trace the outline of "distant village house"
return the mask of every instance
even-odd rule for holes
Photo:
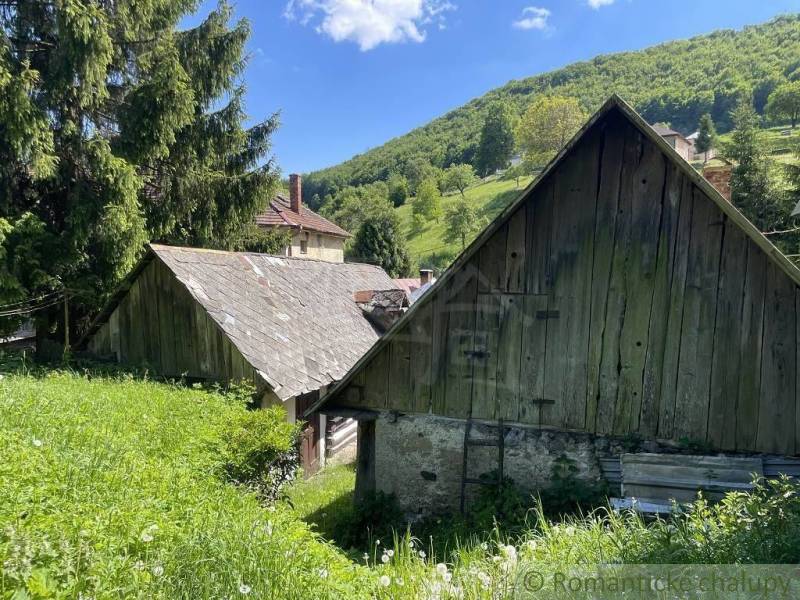
[[[344,263],[344,243],[351,235],[345,230],[306,207],[302,201],[302,180],[300,175],[292,174],[289,178],[289,198],[281,193],[276,196],[265,211],[256,217],[256,225],[265,229],[289,230],[291,234],[291,243],[285,250],[286,256],[314,258],[330,262]]]

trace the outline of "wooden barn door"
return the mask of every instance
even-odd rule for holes
[[[301,436],[300,445],[300,451],[301,463],[304,470],[304,475],[306,478],[311,476],[319,471],[321,464],[319,441],[321,421],[319,413],[315,413],[309,417],[303,418],[302,415],[318,398],[318,393],[314,392],[298,397],[296,401],[296,412],[297,418],[303,420],[305,423]]]

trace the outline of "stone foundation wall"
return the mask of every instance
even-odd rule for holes
[[[402,508],[412,517],[458,510],[460,500],[465,420],[428,415],[400,415],[384,412],[379,415],[375,423],[375,486],[377,490],[395,494]],[[597,482],[602,476],[598,459],[625,451],[619,443],[587,434],[545,430],[523,426],[513,426],[505,434],[504,473],[513,479],[521,489],[533,493],[548,486],[553,462],[563,455],[574,461],[578,469],[577,477]],[[468,477],[476,477],[494,471],[498,464],[498,448],[494,446],[469,446]],[[497,438],[497,428],[473,421],[471,439]],[[467,505],[474,498],[479,486],[467,485]]]

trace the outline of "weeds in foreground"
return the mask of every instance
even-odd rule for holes
[[[9,374],[0,379],[0,544],[0,598],[304,598],[501,598],[510,595],[520,571],[533,564],[544,571],[574,564],[621,563],[795,563],[800,561],[800,484],[787,480],[759,484],[753,493],[734,493],[715,506],[700,500],[675,518],[645,522],[638,515],[598,509],[583,516],[553,519],[538,509],[526,526],[511,534],[496,527],[487,533],[452,537],[443,552],[418,528],[399,527],[394,534],[373,536],[366,551],[353,560],[309,529],[295,510],[281,504],[264,506],[253,492],[219,478],[220,455],[215,451],[225,427],[246,410],[242,404],[213,392],[131,379],[41,373],[36,377]],[[455,527],[445,519],[435,526],[445,533]]]

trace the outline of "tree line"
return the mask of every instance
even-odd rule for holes
[[[490,166],[480,154],[481,129],[498,102],[505,103],[518,119],[538,96],[547,95],[575,98],[586,114],[593,112],[615,91],[635,107],[648,122],[668,122],[683,134],[693,131],[704,114],[710,114],[721,133],[733,129],[731,114],[743,99],[750,98],[758,115],[765,115],[770,94],[784,84],[800,81],[800,15],[778,17],[763,25],[747,27],[738,31],[724,30],[686,40],[670,42],[640,51],[601,56],[548,73],[511,82],[407,134],[334,167],[308,174],[304,179],[305,199],[312,204],[343,188],[387,180],[395,172],[414,182],[421,160],[441,169],[453,164],[470,164],[480,173]]]

